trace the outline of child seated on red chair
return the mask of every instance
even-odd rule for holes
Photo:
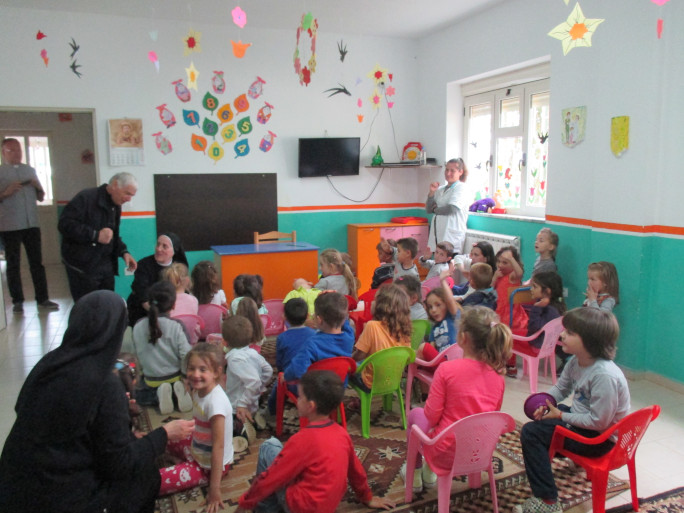
[[[571,356],[556,385],[548,391],[558,403],[573,393],[572,406],[560,405],[555,407],[547,400],[547,406],[538,408],[534,413],[535,420],[524,425],[521,432],[521,442],[526,471],[534,497],[515,507],[516,513],[554,513],[562,511],[548,453],[555,427],[560,424],[585,437],[594,438],[626,416],[630,408],[630,394],[627,382],[622,372],[613,361],[619,330],[617,321],[611,313],[589,308],[577,308],[568,312],[563,318],[563,331],[560,338],[562,349]],[[598,445],[588,445],[566,439],[565,448],[577,454],[592,457],[602,456],[613,448],[615,442],[609,439]]]
[[[252,510],[268,513],[285,510],[294,513],[333,513],[345,494],[349,483],[360,503],[372,508],[392,509],[395,503],[387,499],[373,496],[367,482],[366,473],[355,452],[354,446],[346,430],[329,418],[330,413],[337,408],[344,395],[344,388],[339,377],[332,371],[309,371],[303,375],[299,384],[297,407],[300,416],[308,419],[309,423],[290,438],[284,447],[280,441],[273,437],[265,441],[260,447],[257,465],[257,475],[248,491],[241,496],[236,513]]]

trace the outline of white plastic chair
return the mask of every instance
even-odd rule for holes
[[[556,372],[555,351],[556,344],[563,329],[562,322],[562,316],[550,321],[539,331],[532,335],[526,337],[513,335],[513,345],[512,352],[517,355],[523,358],[523,375],[529,374],[530,386],[530,393],[537,393],[538,371],[540,360],[548,359],[551,369],[552,381],[554,385],[557,380]],[[538,350],[528,343],[534,340],[542,333],[544,333],[544,340],[542,345]]]

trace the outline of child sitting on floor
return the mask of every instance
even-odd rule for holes
[[[278,439],[272,437],[262,444],[259,451],[256,477],[248,491],[241,495],[236,513],[252,510],[263,512],[290,511],[294,513],[308,512],[333,513],[347,491],[348,482],[360,503],[372,508],[392,509],[395,503],[385,498],[374,497],[367,483],[366,473],[356,454],[354,446],[346,430],[329,418],[330,413],[338,407],[344,394],[344,388],[339,377],[331,371],[309,371],[300,379],[297,406],[299,416],[309,419],[308,425],[293,435],[284,446]]]

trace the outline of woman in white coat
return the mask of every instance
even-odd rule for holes
[[[434,252],[438,243],[445,241],[451,242],[457,252],[462,253],[467,226],[468,206],[471,199],[468,194],[465,183],[468,175],[468,170],[462,158],[448,160],[445,169],[445,175],[446,185],[441,186],[438,182],[431,183],[426,203],[426,212],[434,214],[431,222],[428,241],[428,247]]]

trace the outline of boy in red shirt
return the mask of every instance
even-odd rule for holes
[[[284,510],[293,513],[333,513],[347,490],[348,481],[359,501],[371,508],[391,509],[395,504],[387,499],[373,496],[367,482],[366,474],[361,463],[356,456],[353,444],[346,430],[329,418],[329,414],[338,407],[344,394],[342,382],[337,375],[329,371],[309,371],[300,379],[297,406],[299,415],[308,419],[309,424],[291,437],[284,447],[276,438],[267,439],[260,448],[257,469],[257,477],[247,492],[240,497],[236,513],[257,508],[261,512],[273,512]]]

